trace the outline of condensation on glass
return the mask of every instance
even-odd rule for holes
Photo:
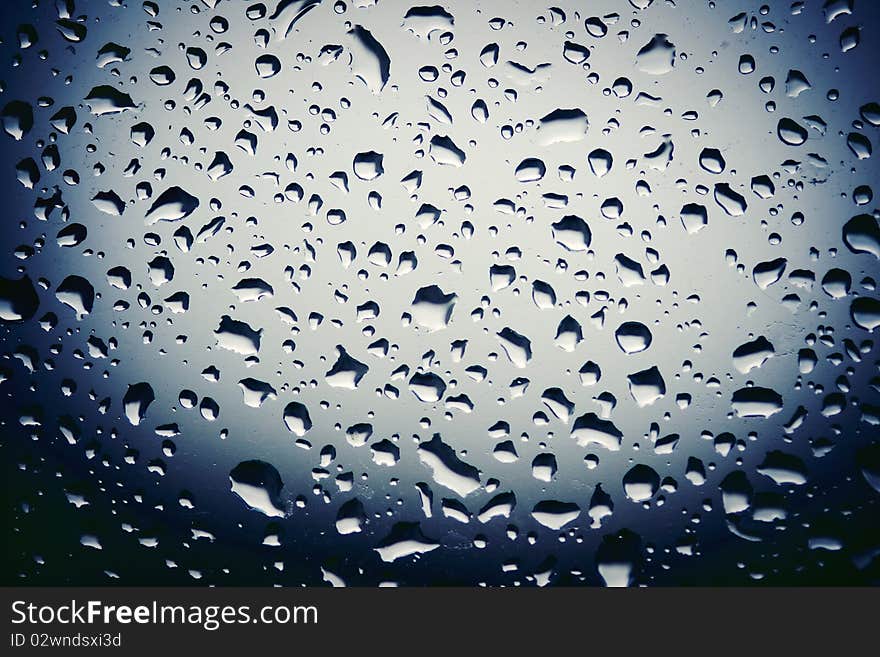
[[[3,234],[0,267],[0,393],[13,548],[6,579],[19,583],[378,584],[601,585],[864,582],[877,579],[880,415],[877,164],[873,151],[880,119],[875,76],[880,6],[852,0],[758,2],[445,2],[434,6],[377,0],[48,2],[17,3],[2,32]]]

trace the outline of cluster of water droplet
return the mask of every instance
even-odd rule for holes
[[[64,519],[82,545],[60,548],[76,560],[93,551],[107,552],[106,575],[137,582],[150,565],[217,584],[266,576],[276,582],[545,584],[556,581],[614,585],[684,581],[706,561],[717,579],[760,578],[822,567],[827,554],[840,553],[855,573],[873,567],[880,540],[862,530],[880,491],[878,346],[880,230],[873,192],[879,171],[872,154],[880,113],[866,67],[879,49],[860,33],[880,25],[878,8],[848,0],[748,3],[733,17],[728,3],[645,0],[558,3],[454,2],[420,7],[383,0],[169,1],[89,3],[59,0],[23,10],[13,39],[3,38],[2,120],[7,204],[0,275],[0,389],[6,458],[79,509]],[[37,547],[14,563],[18,576],[36,582],[56,565]],[[42,501],[15,499],[17,534],[25,534]]]

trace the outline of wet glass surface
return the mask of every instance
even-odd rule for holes
[[[14,2],[2,33],[3,214],[0,265],[0,438],[5,469],[8,547],[3,581],[20,584],[544,585],[864,584],[878,581],[880,461],[880,327],[877,135],[880,4],[856,0],[754,3],[612,0],[591,3],[453,2],[429,6],[386,0],[183,1]]]

